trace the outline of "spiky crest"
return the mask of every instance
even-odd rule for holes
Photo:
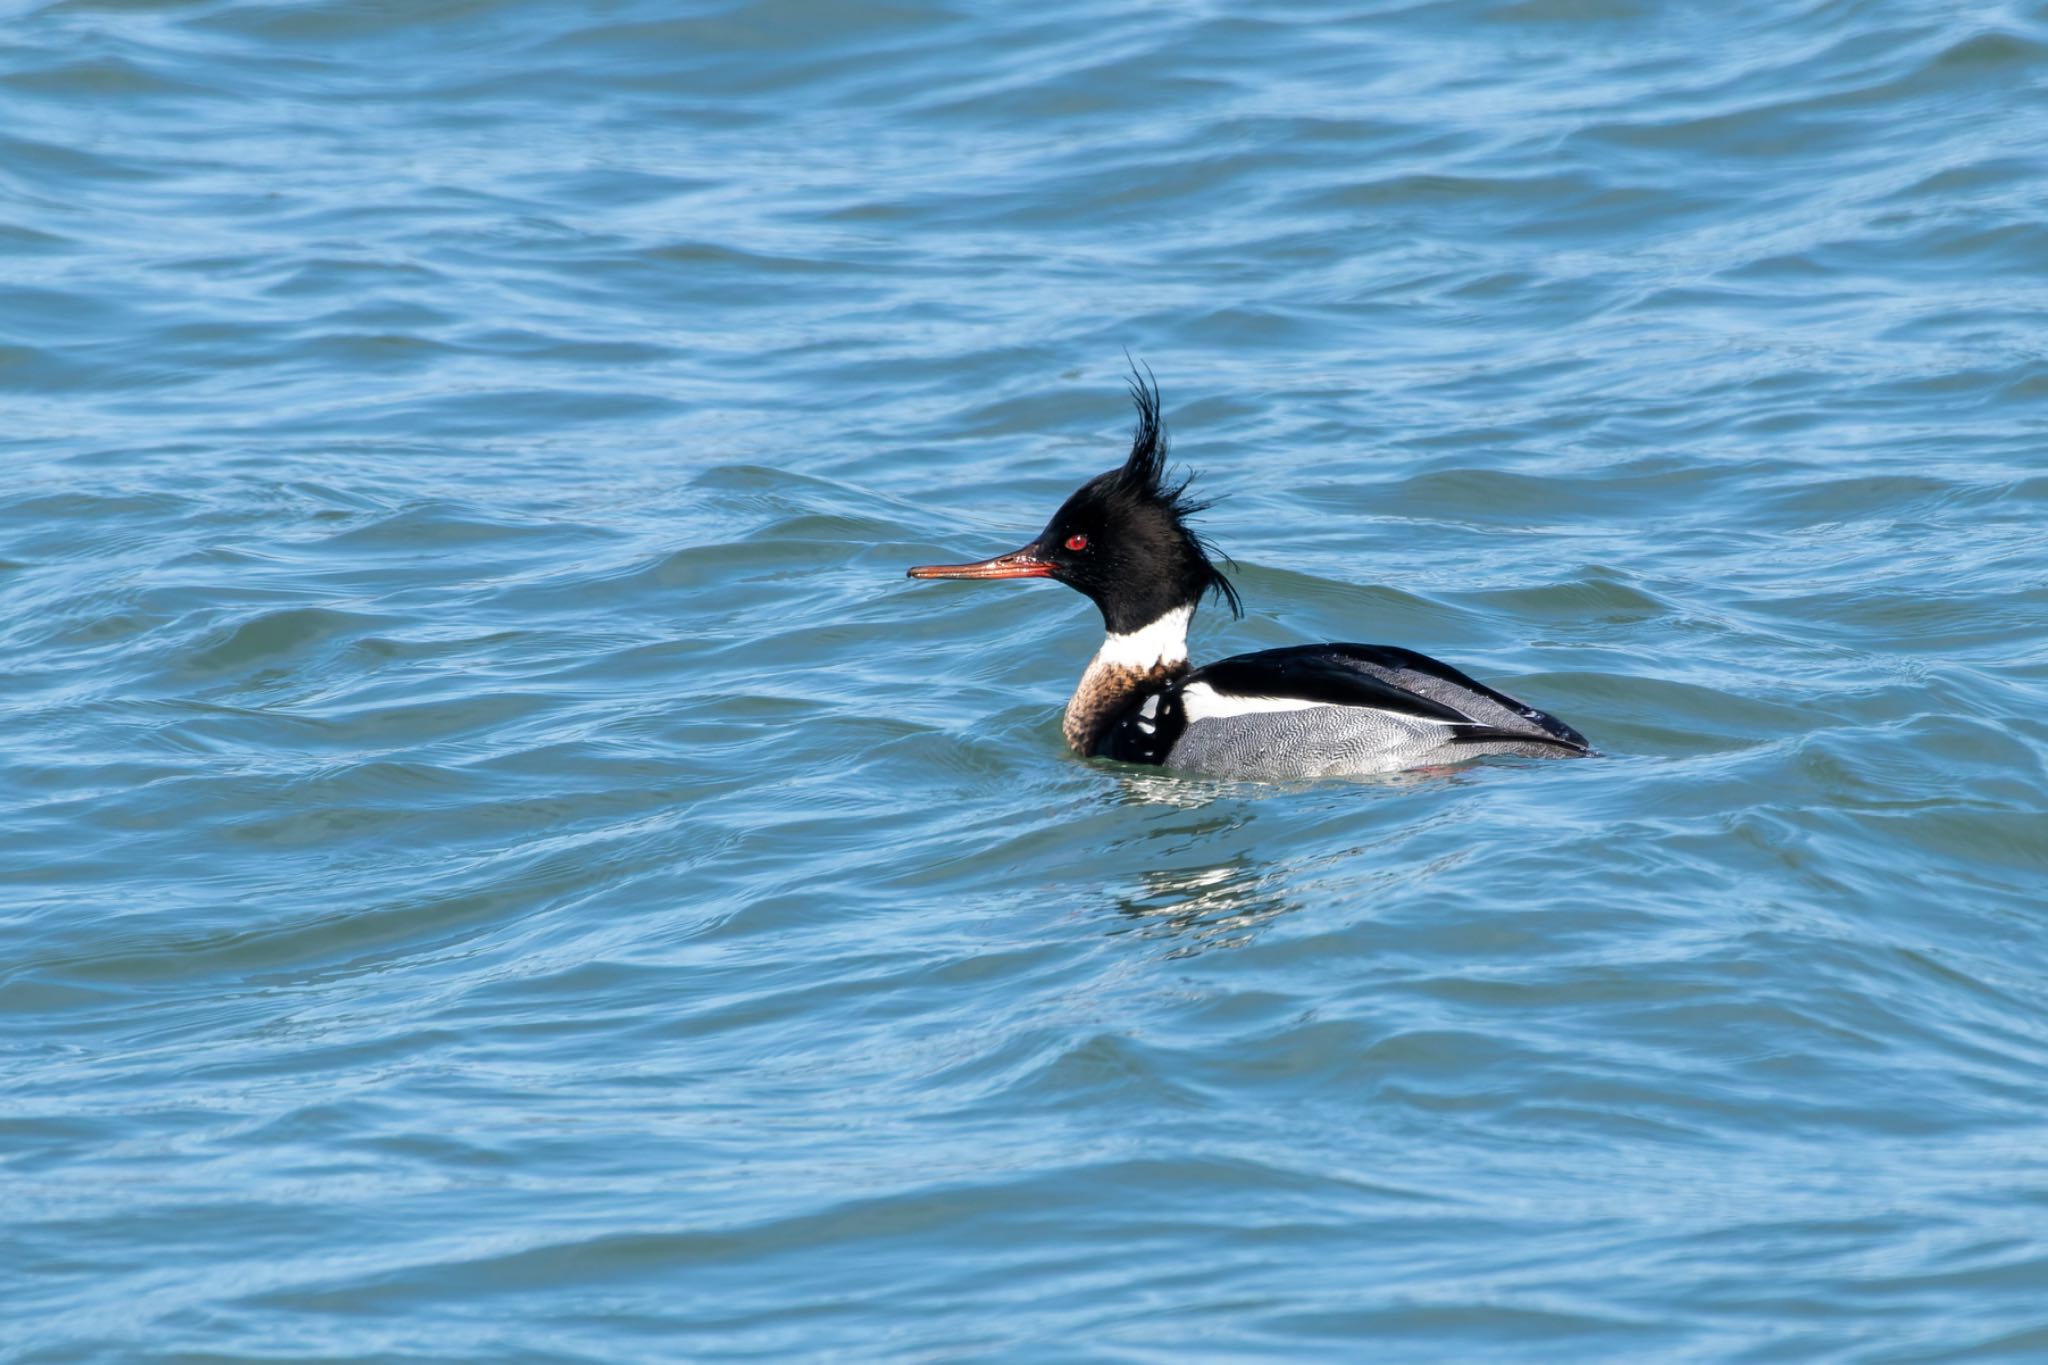
[[[1131,449],[1125,464],[1111,474],[1113,492],[1156,504],[1169,513],[1199,554],[1208,573],[1205,589],[1222,599],[1237,618],[1244,615],[1237,589],[1212,561],[1221,558],[1235,568],[1234,562],[1214,549],[1207,539],[1187,525],[1187,519],[1214,506],[1214,500],[1189,497],[1193,474],[1182,473],[1177,482],[1169,483],[1167,464],[1169,441],[1163,418],[1159,387],[1149,367],[1131,361],[1131,374],[1127,383],[1137,414]]]

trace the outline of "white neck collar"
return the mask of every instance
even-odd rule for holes
[[[1178,664],[1187,661],[1186,634],[1194,609],[1191,605],[1170,610],[1148,625],[1129,633],[1108,633],[1094,660],[1094,664],[1124,667],[1147,672],[1157,666]]]

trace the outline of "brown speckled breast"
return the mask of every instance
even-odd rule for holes
[[[1107,724],[1125,707],[1133,696],[1189,671],[1190,664],[1184,659],[1169,663],[1162,662],[1145,669],[1115,664],[1092,663],[1080,682],[1065,711],[1063,734],[1071,749],[1080,756],[1091,757]]]

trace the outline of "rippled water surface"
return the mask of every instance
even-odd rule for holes
[[[429,0],[372,4],[72,0],[12,7],[0,33],[0,1165],[0,1352],[22,1360],[689,1357],[2012,1360],[2048,1357],[2048,9],[2038,4],[1509,2],[1239,5]],[[1197,657],[1320,638],[1395,642],[1443,657],[1581,727],[1603,757],[1284,788],[1206,784],[1069,758],[1056,716],[1100,629],[1085,601],[1051,585],[910,583],[905,565],[1011,549],[1126,442],[1125,351],[1150,365],[1250,611],[1197,618]]]

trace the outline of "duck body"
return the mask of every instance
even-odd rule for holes
[[[1168,488],[1163,481],[1165,445],[1156,387],[1133,379],[1140,421],[1129,461],[1077,490],[1033,542],[1009,554],[972,564],[921,566],[908,572],[918,578],[1055,578],[1091,596],[1103,613],[1106,635],[1067,706],[1062,731],[1074,753],[1205,777],[1274,780],[1385,773],[1494,756],[1567,757],[1592,753],[1583,735],[1554,717],[1489,688],[1448,664],[1400,647],[1347,643],[1310,644],[1246,653],[1194,668],[1186,651],[1186,631],[1202,595],[1215,592],[1241,613],[1236,593],[1185,520],[1200,507],[1185,498],[1186,482]]]
[[[1425,655],[1396,647],[1331,642],[1242,654],[1184,672],[1132,694],[1092,739],[1089,754],[1197,776],[1279,780],[1379,773],[1461,762],[1484,756],[1555,757],[1589,752],[1584,737],[1552,716],[1516,701]]]

